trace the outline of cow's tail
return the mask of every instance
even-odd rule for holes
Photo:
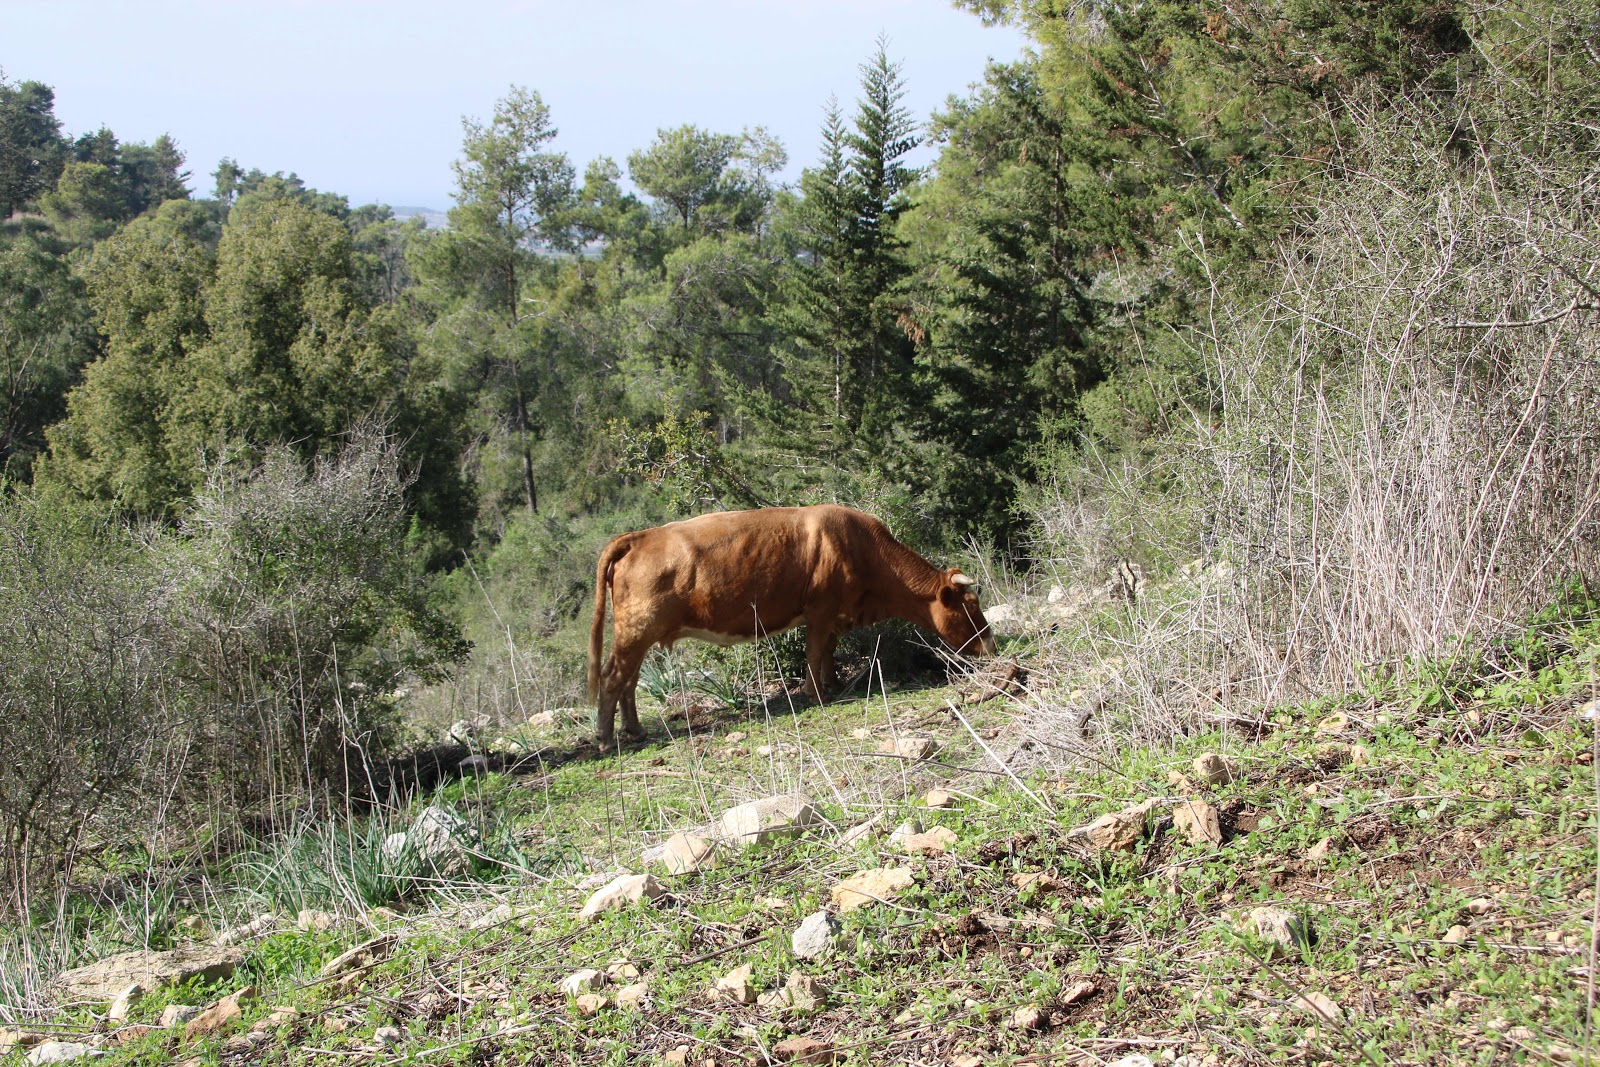
[[[591,627],[588,658],[587,687],[589,701],[594,702],[598,698],[603,647],[607,592],[612,583],[615,564],[628,552],[634,539],[629,535],[621,535],[610,541],[602,551],[598,561],[596,575],[595,610]]]

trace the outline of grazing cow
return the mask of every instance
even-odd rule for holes
[[[955,568],[940,570],[897,540],[880,520],[839,505],[715,513],[615,537],[599,555],[588,665],[589,697],[598,701],[598,741],[611,742],[616,708],[621,707],[625,735],[642,737],[635,697],[641,663],[650,649],[688,636],[727,646],[803,625],[807,627],[808,694],[820,700],[833,682],[833,656],[838,638],[852,629],[893,617],[931,629],[958,654],[994,655],[995,644],[979,606],[974,580]],[[613,639],[610,658],[601,664],[608,588],[612,601]]]

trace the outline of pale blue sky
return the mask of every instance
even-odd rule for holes
[[[147,141],[169,131],[188,155],[192,189],[207,195],[218,159],[231,155],[244,167],[297,172],[309,185],[363,202],[448,208],[463,114],[486,118],[513,82],[540,91],[561,131],[556,143],[579,167],[601,153],[619,160],[650,142],[656,129],[691,123],[722,133],[763,124],[783,142],[791,158],[786,180],[814,161],[823,106],[831,92],[848,108],[858,89],[857,67],[884,31],[908,81],[907,107],[920,119],[980,78],[987,58],[1015,59],[1025,44],[1017,30],[988,28],[943,0],[591,0],[463,0],[452,4],[397,0],[145,0],[3,0],[0,66],[9,80],[40,80],[56,88],[58,117],[73,135],[108,125],[122,140]]]

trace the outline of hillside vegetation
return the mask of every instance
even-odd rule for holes
[[[390,1059],[531,1062],[1141,1062],[1581,1063],[1590,1050],[1595,940],[1595,582],[1600,555],[1598,10],[1592,3],[1250,2],[1070,4],[968,0],[974,17],[1022,23],[1036,46],[930,118],[905,112],[900,68],[884,43],[863,62],[853,101],[828,109],[813,164],[793,187],[775,182],[788,151],[763,130],[665,129],[624,161],[568,159],[539,92],[518,85],[464,124],[449,226],[436,230],[225,158],[202,196],[175,140],[62,133],[48,85],[0,77],[0,736],[0,1026],[79,1041],[129,1062]],[[726,652],[688,642],[646,663],[647,743],[597,751],[581,689],[596,556],[610,536],[708,510],[825,501],[869,510],[930,559],[981,577],[1002,657],[968,674],[907,625],[860,630],[841,650],[842,698],[817,707],[794,703],[804,653],[796,634]],[[748,800],[799,793],[819,818],[801,833],[662,880],[653,904],[575,918],[599,876],[652,865],[653,849]],[[59,976],[107,954],[205,945],[228,930],[231,976],[148,986],[112,1021],[107,996],[70,994]],[[904,872],[884,900],[851,910],[830,896],[839,879],[877,867]],[[155,1029],[168,1004],[219,1004],[248,983],[239,1018]],[[828,955],[798,958],[789,934],[819,908],[843,925]],[[609,985],[568,993],[561,979],[611,966]],[[932,834],[905,850],[891,832],[910,819]],[[939,149],[926,172],[905,165],[923,139]]]

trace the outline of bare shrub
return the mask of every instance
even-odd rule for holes
[[[1282,279],[1265,304],[1231,304],[1215,283],[1210,321],[1197,330],[1196,351],[1210,364],[1215,418],[1200,418],[1150,460],[1092,472],[1042,495],[1037,508],[1043,554],[1066,565],[1099,565],[1116,552],[1173,562],[1192,556],[1232,565],[1224,583],[1194,580],[1203,567],[1150,594],[1102,637],[1057,643],[1062,670],[1098,669],[1096,694],[1114,731],[1183,723],[1197,707],[1250,705],[1361,686],[1375,664],[1394,670],[1456,654],[1465,638],[1498,630],[1551,602],[1566,583],[1593,577],[1600,548],[1600,424],[1592,417],[1600,385],[1595,312],[1600,311],[1600,255],[1593,139],[1582,121],[1554,119],[1511,77],[1489,78],[1480,97],[1396,102],[1360,118],[1361,136],[1275,265]],[[1058,736],[1079,714],[1054,694],[1033,709],[1043,735]]]

